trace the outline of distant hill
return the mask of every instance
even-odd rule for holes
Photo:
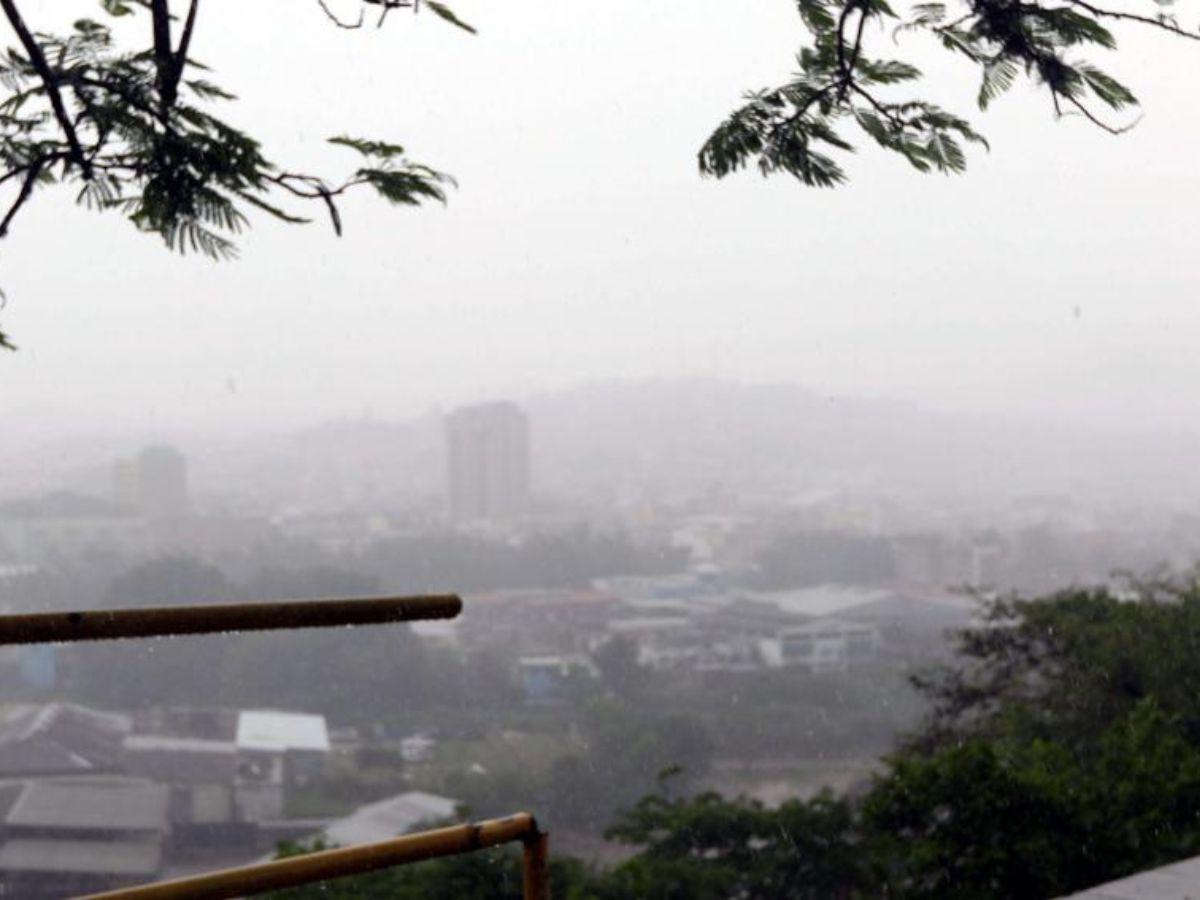
[[[1200,498],[1200,475],[1195,464],[1200,443],[1194,435],[1113,435],[1049,425],[999,421],[935,412],[902,402],[819,395],[795,385],[746,384],[700,379],[668,380],[596,384],[531,399],[527,404],[533,426],[537,485],[553,491],[614,492],[648,490],[659,493],[693,492],[719,480],[742,491],[786,493],[833,487],[945,493],[1053,493],[1159,499]]]
[[[790,384],[747,384],[711,379],[665,379],[595,383],[517,400],[531,417],[534,489],[546,501],[589,501],[599,507],[617,500],[684,498],[721,485],[739,494],[780,499],[833,489],[952,496],[1049,494],[1062,497],[1191,505],[1200,500],[1200,442],[1194,434],[1103,433],[1065,426],[946,414],[898,401],[826,396]],[[300,430],[233,438],[193,434],[176,442],[189,458],[193,484],[200,494],[272,504],[439,508],[445,485],[441,415],[431,413],[413,420],[347,419]],[[14,497],[36,483],[42,491],[65,487],[103,494],[109,489],[112,456],[131,450],[110,434],[92,443],[79,435],[37,442],[0,440],[0,467],[11,474],[0,496]]]

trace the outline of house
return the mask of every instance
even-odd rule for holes
[[[239,817],[235,787],[238,771],[237,746],[231,741],[158,735],[137,734],[127,736],[124,741],[124,766],[127,774],[146,778],[170,786],[169,816],[171,825],[171,841],[174,846],[193,848],[201,845],[230,844],[252,837],[253,828]]]
[[[244,710],[239,713],[234,741],[237,753],[237,769],[235,779],[235,796],[240,818],[244,821],[260,821],[283,816],[286,789],[302,784],[322,774],[331,749],[325,717],[319,715],[271,710]]]
[[[0,787],[0,888],[4,895],[26,898],[55,898],[111,889],[155,879],[160,873],[168,820],[169,788],[143,779],[114,776],[83,776],[4,782]]]
[[[159,878],[162,861],[161,847],[149,842],[30,839],[13,839],[0,846],[0,885],[5,895],[33,900],[90,894],[153,881]]]
[[[416,733],[400,740],[400,751],[403,761],[407,763],[417,763],[427,761],[433,757],[437,742],[435,738],[428,734]]]
[[[515,589],[494,591],[468,596],[458,629],[462,642],[467,648],[498,645],[512,647],[520,654],[555,652],[575,653],[585,651],[588,636],[603,628],[621,604],[617,598],[603,591],[584,589]]]
[[[326,719],[321,715],[271,710],[243,710],[238,717],[235,741],[238,752],[244,755],[262,754],[283,756],[287,762],[289,778],[300,782],[321,773],[331,749]]]
[[[153,547],[153,537],[145,521],[112,503],[96,497],[68,492],[58,492],[40,497],[10,501],[0,505],[0,544],[22,559],[35,562],[55,558],[79,557],[96,550],[115,551],[127,556],[138,557],[148,555]]]
[[[772,667],[803,666],[815,673],[844,671],[853,665],[869,661],[875,658],[880,646],[879,630],[872,624],[824,618],[803,624],[783,629],[773,637],[760,641],[760,651],[766,664]]]
[[[1163,866],[1146,870],[1074,893],[1058,900],[1189,900],[1197,896],[1196,886],[1200,883],[1200,856],[1194,856]]]
[[[526,703],[532,705],[553,705],[565,703],[578,695],[578,686],[582,683],[587,683],[598,677],[598,672],[590,659],[580,653],[521,657],[518,661],[518,669]]]
[[[10,707],[0,722],[0,778],[91,774],[120,771],[122,742],[131,727],[129,717],[94,710],[68,703],[33,704]]]
[[[381,841],[422,828],[457,818],[460,802],[450,798],[420,791],[410,791],[362,807],[346,817],[335,821],[324,827],[323,834],[328,843],[345,846]]]
[[[123,739],[123,765],[129,773],[155,779],[171,786],[171,821],[179,832],[194,842],[240,840],[257,823],[282,816],[288,789],[321,775],[332,750],[329,733],[324,716],[273,710],[236,710],[179,707],[153,710],[138,717],[138,731]]]

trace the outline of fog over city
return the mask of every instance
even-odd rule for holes
[[[846,162],[853,180],[834,192],[748,174],[719,182],[700,179],[693,160],[702,140],[745,90],[773,84],[790,72],[803,29],[789,4],[758,4],[730,19],[722,3],[569,8],[541,0],[508,8],[470,2],[461,13],[480,30],[476,37],[419,17],[380,30],[338,31],[317,8],[285,13],[283,2],[252,4],[232,27],[217,14],[197,27],[195,51],[240,98],[227,110],[281,157],[338,171],[351,161],[324,138],[343,132],[391,139],[460,181],[445,207],[402,212],[362,199],[348,200],[345,238],[334,240],[325,220],[300,228],[256,220],[236,264],[171,258],[153,240],[72,205],[69,192],[47,192],[6,240],[3,320],[22,352],[4,355],[0,407],[8,429],[24,421],[221,430],[308,424],[369,411],[382,418],[406,418],[438,405],[555,390],[594,380],[688,375],[800,385],[828,397],[884,397],[938,409],[1081,420],[1127,430],[1188,430],[1197,416],[1193,260],[1198,173],[1184,152],[1200,133],[1200,117],[1187,91],[1198,64],[1188,45],[1134,32],[1110,67],[1143,97],[1142,122],[1116,139],[1071,116],[1055,122],[1048,99],[1023,82],[976,121],[994,149],[970,151],[968,178],[918,177],[902,161],[866,145]],[[974,75],[913,36],[899,41],[927,69],[936,101],[970,114],[977,89]],[[286,15],[288,36],[264,69],[251,50]],[[51,268],[37,262],[55,246],[71,250]]]
[[[1053,897],[1200,854],[1200,464],[1200,313],[1195,262],[1200,220],[1198,45],[1149,31],[1122,33],[1119,51],[1084,49],[1137,92],[1142,106],[1103,111],[1120,136],[1054,109],[1045,87],[1023,79],[982,114],[978,74],[931,39],[879,28],[877,3],[804,0],[866,29],[872,49],[922,66],[918,93],[971,118],[991,147],[970,146],[964,175],[922,175],[865,139],[843,161],[850,181],[829,191],[748,170],[719,180],[699,175],[696,152],[746,91],[781,83],[811,36],[791,3],[458,4],[392,10],[378,29],[375,0],[205,2],[190,50],[236,98],[221,113],[295,170],[343,171],[361,163],[334,134],[401,142],[408,157],[454,176],[446,204],[388,205],[377,197],[337,196],[344,235],[334,236],[318,191],[297,226],[255,213],[232,262],[165,252],[159,237],[75,204],[71,187],[39,189],[1,242],[0,369],[0,895],[52,899],[528,810],[549,833],[555,896],[571,898]],[[389,598],[431,594],[455,615],[435,621],[307,630],[272,619],[267,632],[3,646],[11,615],[146,607],[289,601]],[[466,900],[514,897],[529,838],[524,856],[498,851],[396,869],[330,894],[302,886],[282,897],[435,897],[451,883]],[[167,3],[104,2],[105,24],[132,49]],[[71,27],[79,8],[25,0],[38,40]],[[1037,34],[1082,10],[1113,24],[1085,2],[1021,3]]]

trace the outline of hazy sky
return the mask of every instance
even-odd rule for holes
[[[937,406],[1192,426],[1200,412],[1200,312],[1196,263],[1200,176],[1194,159],[1200,116],[1193,94],[1200,68],[1197,44],[1134,34],[1110,69],[1135,85],[1146,116],[1133,133],[1114,139],[1076,119],[1054,122],[1045,96],[1021,86],[985,116],[972,110],[977,76],[937,53],[930,55],[933,98],[974,115],[994,150],[974,153],[965,177],[923,176],[865,144],[847,164],[853,182],[829,193],[751,174],[717,183],[698,177],[694,151],[744,89],[778,83],[804,35],[788,0],[739,4],[709,0],[598,3],[457,1],[455,8],[481,32],[468,36],[426,14],[394,13],[384,30],[341,31],[327,22],[314,0],[206,0],[195,51],[241,99],[226,114],[264,140],[268,154],[290,167],[336,172],[354,158],[322,142],[340,132],[399,141],[461,182],[446,209],[395,210],[365,197],[345,205],[346,236],[337,241],[324,221],[303,228],[259,221],[232,265],[174,257],[115,217],[75,210],[64,193],[43,193],[0,249],[8,305],[0,319],[23,349],[0,357],[0,416],[44,411],[110,423],[250,425],[350,414],[405,415],[437,403],[550,389],[586,379],[687,374],[800,382],[827,392],[898,396]],[[79,2],[71,14],[92,14],[93,3]]]

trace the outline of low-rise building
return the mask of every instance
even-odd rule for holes
[[[109,776],[93,776],[6,782],[0,785],[0,886],[4,895],[25,898],[57,898],[95,892],[155,879],[161,871],[164,843],[168,830],[169,788],[143,779]]]
[[[323,830],[323,836],[328,843],[345,846],[382,841],[425,827],[433,826],[458,817],[460,803],[454,799],[421,791],[411,791],[363,806],[348,816],[330,823]]]
[[[760,652],[765,663],[772,667],[803,666],[815,673],[844,671],[853,665],[867,662],[875,658],[880,644],[879,630],[873,625],[827,618],[781,630],[776,636],[760,641]]]
[[[127,716],[97,711],[73,704],[56,702],[45,704],[24,704],[10,707],[0,721],[0,778],[90,774],[118,772],[121,768],[122,742],[132,724]]]
[[[523,657],[518,660],[518,668],[525,702],[532,705],[554,705],[568,702],[581,693],[579,688],[597,678],[598,672],[590,659],[582,654],[561,654]]]
[[[172,846],[193,848],[202,845],[231,843],[246,836],[248,823],[241,821],[236,804],[235,785],[237,781],[237,747],[232,741],[138,734],[127,736],[124,742],[124,765],[127,773],[153,780],[170,787],[170,817]]]
[[[271,710],[244,710],[239,714],[234,742],[237,750],[236,798],[240,817],[244,822],[278,818],[283,815],[287,789],[317,777],[323,771],[331,749],[325,717],[319,715]]]

